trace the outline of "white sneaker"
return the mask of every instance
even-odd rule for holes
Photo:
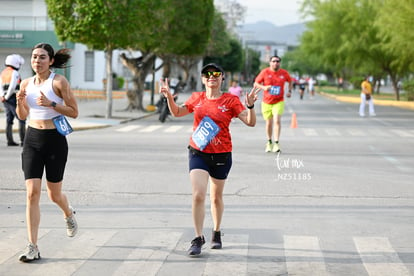
[[[67,227],[67,236],[69,237],[73,237],[77,234],[78,228],[78,226],[75,217],[76,212],[74,210],[71,206],[68,207],[72,210],[72,215],[68,217],[65,218],[66,223]]]
[[[280,148],[279,143],[275,143],[277,142],[273,143],[272,153],[273,152],[275,153],[280,152]]]
[[[37,246],[32,243],[29,243],[27,246],[27,251],[21,255],[19,257],[19,261],[24,262],[29,262],[40,259],[40,253]]]
[[[271,152],[273,147],[272,143],[271,142],[267,142],[266,145],[265,152]]]

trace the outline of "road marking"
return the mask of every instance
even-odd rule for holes
[[[47,257],[46,252],[43,256],[46,261],[40,265],[32,267],[30,275],[37,275],[41,276],[46,275],[72,275],[89,259],[108,241],[113,237],[116,231],[88,231],[80,232],[73,240],[61,239],[61,231],[51,231],[51,234],[46,237],[49,248],[54,248],[48,252],[50,257]],[[42,255],[42,248],[40,248],[41,257]],[[48,261],[48,259],[52,259],[53,261]]]
[[[177,125],[175,126],[171,126],[164,130],[164,132],[169,133],[177,132],[178,131],[184,127],[182,126]]]
[[[410,273],[405,265],[403,264],[387,238],[383,237],[354,237],[353,239],[356,247],[359,253],[365,267],[369,275],[376,276],[385,276],[392,275],[405,276],[409,276]]]
[[[204,275],[246,275],[247,267],[248,243],[248,235],[238,235],[226,234],[222,237],[223,245],[223,249],[217,250],[211,249],[209,252],[209,257],[208,261],[205,266]]]
[[[318,136],[318,134],[315,129],[311,128],[304,128],[303,131],[305,136]]]
[[[390,137],[391,135],[388,130],[386,131],[381,130],[377,129],[370,129],[368,130],[371,135],[375,137]]]
[[[173,251],[181,237],[183,233],[166,231],[149,231],[144,237],[140,237],[142,240],[138,247],[133,250],[124,261],[120,267],[119,266],[114,275],[156,275],[169,255],[171,251]]]
[[[364,131],[357,129],[348,129],[347,132],[348,130],[348,134],[349,132],[351,136],[358,136],[358,137],[362,136],[366,136],[366,133]]]
[[[325,133],[326,132],[328,136],[340,136],[340,132],[336,129],[325,129]]]
[[[4,262],[11,257],[10,254],[16,252],[16,244],[21,244],[21,249],[19,253],[18,252],[19,256],[24,251],[27,249],[23,247],[27,245],[27,242],[25,245],[25,243],[27,239],[27,230],[25,229],[19,229],[12,232],[4,237],[1,238],[0,243],[0,264]],[[45,236],[46,235],[47,235],[50,230],[40,229],[39,228],[38,238],[39,240]],[[14,264],[17,260],[17,256],[16,259],[12,259]]]
[[[128,132],[142,127],[139,125],[128,125],[130,126],[126,126],[118,129],[115,131],[124,132]]]
[[[324,258],[319,244],[319,238],[312,236],[296,236],[284,235],[284,243],[286,263],[288,275],[316,275],[320,276],[325,275],[329,275],[326,269]]]
[[[161,125],[152,125],[145,127],[146,128],[140,130],[139,132],[146,132],[144,133],[152,132],[162,127]]]
[[[395,158],[385,153],[380,151],[375,147],[371,145],[369,147],[370,150],[390,163],[394,166],[399,170],[403,172],[411,172],[412,170],[411,168],[404,166]]]
[[[391,129],[391,131],[401,137],[414,137],[414,133],[410,133],[409,131],[405,130],[395,129]]]

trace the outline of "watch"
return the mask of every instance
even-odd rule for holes
[[[51,107],[55,108],[57,104],[56,102],[52,101],[51,103]]]

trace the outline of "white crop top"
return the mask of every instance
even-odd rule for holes
[[[44,120],[51,119],[56,116],[61,115],[51,107],[40,106],[35,102],[40,95],[40,90],[50,101],[54,101],[58,104],[63,104],[63,99],[56,95],[53,89],[52,83],[55,76],[55,72],[51,72],[49,77],[43,84],[39,85],[35,85],[35,76],[30,80],[26,88],[26,97],[27,103],[30,108],[30,119],[37,120]]]

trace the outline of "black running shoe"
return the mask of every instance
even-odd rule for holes
[[[213,229],[212,234],[211,249],[220,249],[222,248],[221,235],[221,231],[214,231]]]
[[[201,254],[201,249],[205,242],[204,236],[194,238],[191,242],[191,246],[188,251],[188,255],[192,257],[197,256]]]

